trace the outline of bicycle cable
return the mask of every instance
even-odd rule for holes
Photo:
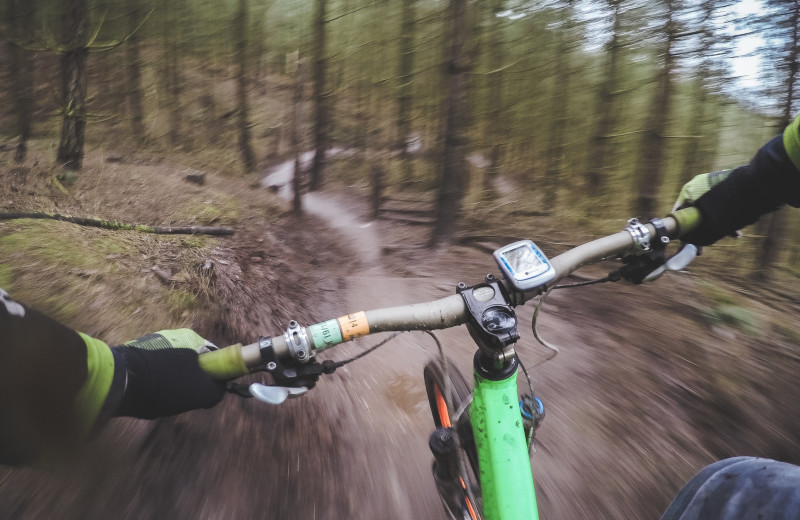
[[[556,289],[561,289],[581,287],[603,283],[612,281],[611,274],[602,278],[588,281],[569,284],[564,284],[551,287],[544,292],[537,303],[532,319],[532,331],[536,340],[544,347],[552,351],[552,354],[548,356],[543,360],[533,365],[536,367],[554,358],[560,351],[557,346],[550,343],[543,339],[538,330],[538,317],[545,301],[550,292]]]
[[[603,283],[611,281],[611,276],[606,276],[606,277],[594,280],[569,284],[564,284],[553,287],[553,289],[559,289],[580,287]]]
[[[395,332],[380,342],[373,346],[369,348],[350,358],[341,361],[333,362],[332,366],[335,370],[343,366],[359,359],[374,351],[387,343],[402,333],[400,332]]]
[[[547,297],[554,288],[553,286],[545,291],[540,298],[535,308],[531,323],[532,331],[536,340],[544,347],[552,351],[552,354],[534,365],[534,368],[552,359],[560,352],[557,346],[551,344],[544,340],[539,333],[538,328],[538,317],[540,312]]]

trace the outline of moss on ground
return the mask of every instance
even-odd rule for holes
[[[174,217],[182,223],[196,223],[202,225],[208,225],[212,224],[223,225],[228,225],[237,223],[240,219],[239,202],[233,197],[229,195],[221,193],[215,193],[212,200],[207,200],[200,204],[194,202],[186,203],[179,207]]]
[[[14,277],[12,270],[10,266],[6,264],[0,263],[0,288],[5,288],[3,289],[10,290],[13,286]]]
[[[215,241],[202,237],[189,237],[182,239],[124,231],[110,231],[55,221],[17,220],[0,226],[0,286],[11,292],[14,297],[72,326],[91,334],[99,335],[108,341],[120,341],[140,335],[151,329],[187,326],[193,312],[200,307],[194,293],[183,287],[192,285],[195,280],[183,281],[178,288],[158,280],[150,268],[157,266],[175,272],[191,268],[183,263],[197,262],[202,255],[204,246]],[[189,246],[192,251],[188,258],[179,254],[183,246]]]

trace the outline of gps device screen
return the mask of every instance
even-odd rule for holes
[[[546,283],[555,277],[555,271],[542,251],[530,239],[510,244],[494,252],[495,259],[507,280],[519,290],[528,290]]]
[[[524,245],[510,250],[505,253],[504,257],[512,269],[516,274],[517,277],[522,276],[527,277],[534,273],[547,268],[547,266],[531,248]]]

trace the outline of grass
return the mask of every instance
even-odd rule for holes
[[[12,270],[10,266],[5,264],[0,264],[0,287],[8,290],[13,287],[14,276]]]
[[[150,271],[153,266],[169,266],[174,272],[191,269],[190,263],[197,262],[204,246],[215,241],[200,237],[188,237],[183,240],[124,231],[110,231],[84,227],[56,221],[20,220],[0,227],[0,286],[11,292],[13,297],[34,307],[73,327],[109,341],[122,341],[140,335],[150,329],[188,326],[194,312],[201,307],[191,287],[193,279],[178,285],[161,283]],[[181,250],[190,254],[181,255]]]
[[[702,310],[702,316],[709,325],[725,325],[733,327],[753,336],[757,336],[762,329],[762,323],[756,312],[747,306],[743,301],[744,299],[711,283],[704,282],[699,285],[700,290],[706,297],[709,302],[708,306]]]
[[[239,202],[231,196],[226,194],[215,193],[212,200],[207,200],[199,204],[194,201],[185,203],[177,209],[175,217],[181,224],[186,223],[197,223],[201,225],[209,225],[213,224],[226,225],[235,224],[240,219]]]

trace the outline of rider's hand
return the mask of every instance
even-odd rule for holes
[[[114,415],[151,419],[173,415],[199,408],[210,408],[220,402],[224,395],[225,385],[215,381],[200,368],[197,355],[217,348],[188,328],[161,331],[112,348],[116,360],[122,359],[127,379],[120,405]]]
[[[719,205],[712,202],[712,198],[704,196],[735,172],[739,174],[747,172],[748,166],[741,166],[733,170],[723,170],[697,175],[683,186],[673,207],[672,211],[695,205],[701,210],[702,216],[699,226],[695,229],[681,238],[682,241],[700,246],[709,245],[726,236],[738,236],[738,226],[726,219],[721,220],[712,218],[712,215],[722,211],[706,211],[709,204]]]
[[[733,170],[722,170],[698,175],[693,178],[683,186],[675,203],[672,209],[674,211],[693,205],[699,198],[730,175]]]

